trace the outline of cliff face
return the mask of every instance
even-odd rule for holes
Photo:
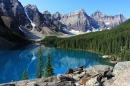
[[[19,27],[19,25],[23,24],[24,25],[30,22],[26,20],[26,18],[25,13],[23,7],[19,1],[17,0],[1,0],[0,3],[0,15],[6,26],[12,30],[13,31],[21,35],[23,35],[21,31],[20,31],[18,27]]]
[[[97,10],[96,12],[91,15],[91,17],[95,19],[98,23],[98,24],[100,27],[98,28],[103,29],[108,29],[113,28],[117,26],[127,20],[125,19],[127,18],[123,18],[125,17],[121,14],[115,15],[116,16],[111,16],[104,14],[101,12]]]
[[[7,27],[1,17],[0,18],[0,48],[1,50],[5,49],[9,49],[13,47],[18,44],[27,43],[28,41],[24,39],[20,36],[17,34],[13,32],[12,31],[11,29]]]
[[[126,19],[122,14],[121,14],[113,16],[110,16],[103,13],[97,10],[97,11],[90,16],[88,16],[86,12],[85,13],[84,9],[80,9],[80,10],[73,12],[72,12],[68,14],[61,14],[58,12],[55,13],[55,15],[54,13],[52,17],[53,19],[61,22],[63,27],[61,27],[69,32],[72,32],[72,30],[77,31],[78,31],[79,35],[81,33],[79,32],[94,31],[100,31],[98,30],[102,31],[100,30],[110,29],[117,26],[127,20]]]
[[[69,31],[70,30],[73,29],[74,30],[83,31],[92,30],[94,28],[99,28],[99,26],[98,26],[96,21],[92,18],[86,14],[86,12],[82,9],[79,10],[68,14],[61,15],[60,19],[59,17],[61,23],[65,25]]]
[[[34,29],[38,31],[42,30],[41,29],[42,26],[43,28],[43,17],[41,13],[40,13],[35,5],[30,5],[30,4],[26,6],[25,5],[24,10],[28,20],[30,21],[31,27],[28,27],[29,28]],[[26,28],[27,28],[27,27],[26,27]]]

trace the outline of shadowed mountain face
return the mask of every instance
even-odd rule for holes
[[[20,31],[18,27],[19,27],[19,25],[23,24],[24,25],[30,22],[28,21],[27,21],[25,13],[23,7],[20,2],[17,1],[19,0],[1,0],[0,3],[0,15],[6,26],[12,30],[13,31],[21,35],[23,35],[21,31]]]
[[[0,14],[1,20],[9,30],[9,31],[5,29],[4,31],[3,28],[0,28],[2,32],[2,30],[6,33],[8,34],[10,31],[28,39],[35,40],[38,38],[40,40],[44,38],[46,37],[44,36],[52,36],[50,35],[56,36],[60,36],[64,34],[75,34],[75,31],[78,35],[79,34],[89,31],[89,32],[97,30],[102,30],[112,28],[120,24],[126,20],[121,14],[113,16],[109,16],[100,12],[101,11],[96,11],[95,13],[90,16],[88,16],[84,9],[81,9],[77,11],[69,13],[70,14],[61,14],[58,12],[52,14],[51,15],[49,11],[44,11],[43,13],[39,12],[38,8],[34,5],[30,5],[30,4],[24,7],[21,4],[18,0],[0,0]],[[10,39],[10,36],[9,38],[5,37],[3,38]],[[1,26],[3,24],[1,23],[0,23]],[[0,34],[3,34],[1,31]],[[16,39],[15,41],[17,41]],[[29,33],[31,34],[28,34]]]
[[[6,49],[8,49],[13,47],[18,44],[21,44],[29,42],[23,38],[19,35],[13,32],[12,31],[11,29],[6,26],[1,17],[0,18],[0,50],[3,49],[1,50]]]

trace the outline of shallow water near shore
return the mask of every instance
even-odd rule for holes
[[[33,44],[31,45],[29,45],[15,49],[7,50],[0,50],[0,83],[4,83],[9,82],[12,80],[14,81],[21,80],[22,78],[22,74],[25,69],[26,69],[28,76],[29,79],[34,79],[36,75],[37,65],[37,60],[38,54],[37,56],[37,51],[39,47],[39,45]],[[69,50],[57,49],[53,47],[47,47],[43,46],[42,50],[43,54],[43,67],[45,63],[46,54],[47,55],[49,53],[51,57],[51,62],[54,69],[55,76],[56,75],[60,73],[60,74],[64,74],[67,69],[70,68],[74,69],[78,67],[83,65],[85,69],[93,65],[99,65],[97,64],[106,65],[114,66],[115,65],[111,63],[107,60],[109,59],[103,59],[101,56],[101,55],[89,52],[77,50]],[[43,68],[44,71],[44,67]]]

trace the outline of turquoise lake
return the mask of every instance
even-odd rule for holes
[[[4,83],[9,82],[12,80],[14,81],[21,80],[22,78],[22,74],[25,68],[28,74],[28,78],[30,79],[34,79],[36,75],[37,65],[37,51],[39,47],[39,45],[33,44],[31,45],[30,45],[22,47],[9,50],[0,50],[0,83]],[[109,65],[113,66],[114,65],[110,63],[109,64],[108,59],[103,59],[101,56],[101,55],[89,52],[82,51],[76,50],[68,50],[58,49],[51,47],[44,47],[42,48],[43,56],[43,66],[44,64],[46,59],[45,59],[47,54],[49,53],[51,57],[51,63],[54,69],[54,71],[55,75],[60,74],[58,73],[64,74],[67,69],[70,68],[74,69],[78,67],[83,65],[86,68],[91,66],[94,65],[102,64],[103,65]],[[43,69],[44,71],[44,66]]]

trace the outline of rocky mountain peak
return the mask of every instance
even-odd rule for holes
[[[101,31],[102,30],[105,29],[109,29],[114,27],[120,24],[126,20],[126,18],[123,18],[125,17],[121,14],[115,15],[113,16],[107,15],[97,10],[96,12],[91,15],[91,17],[97,21],[99,26],[100,26]]]
[[[23,8],[29,9],[34,11],[38,11],[38,9],[36,5],[34,5],[29,4]]]
[[[52,14],[47,10],[42,13],[44,14]]]
[[[58,11],[53,14],[57,15],[60,15],[60,13]]]
[[[94,13],[101,14],[102,12],[98,10]]]
[[[60,20],[61,16],[61,15],[58,11],[56,12],[52,15],[52,18],[55,20]]]
[[[96,18],[101,17],[107,16],[107,15],[98,10],[92,14],[91,17],[98,17]]]
[[[70,13],[70,15],[77,15],[82,14],[86,14],[85,10],[82,8],[78,10]]]
[[[84,9],[82,8],[77,11],[81,12],[86,13]]]

